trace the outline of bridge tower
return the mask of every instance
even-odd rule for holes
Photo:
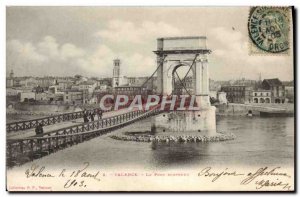
[[[207,56],[211,52],[206,46],[206,37],[169,37],[165,38],[157,38],[157,50],[153,52],[157,55],[157,62],[158,66],[157,75],[157,93],[163,95],[172,95],[174,88],[173,80],[176,69],[182,66],[188,66],[192,74],[193,90],[193,94],[196,98],[196,101],[200,109],[196,111],[179,111],[161,114],[153,119],[152,126],[158,135],[185,135],[181,132],[186,132],[187,135],[216,135],[216,130],[215,107],[210,105],[209,90],[209,82],[208,61]]]

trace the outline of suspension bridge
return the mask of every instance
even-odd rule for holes
[[[211,51],[206,48],[206,37],[174,37],[172,38],[159,38],[157,41],[158,49],[154,52],[157,56],[158,60],[158,64],[156,69],[150,77],[141,86],[141,92],[147,83],[157,72],[157,95],[161,96],[164,95],[173,96],[175,87],[175,77],[177,77],[182,87],[188,96],[194,95],[196,98],[196,103],[201,109],[193,112],[187,111],[177,112],[173,114],[174,120],[168,119],[166,115],[173,112],[160,109],[160,103],[148,110],[137,110],[118,112],[115,111],[115,115],[108,116],[102,119],[86,123],[82,123],[75,121],[83,117],[83,111],[63,114],[36,119],[10,123],[6,124],[7,137],[6,150],[7,162],[7,166],[21,165],[25,163],[79,143],[86,141],[99,136],[134,123],[142,119],[152,117],[153,125],[157,133],[164,132],[173,132],[168,130],[169,126],[179,119],[186,118],[184,122],[189,126],[188,130],[195,133],[195,135],[199,135],[201,130],[201,135],[216,135],[215,107],[210,106],[209,95],[209,81],[207,56]],[[192,72],[193,84],[193,92],[192,95],[183,83],[189,72]],[[40,123],[47,128],[47,132],[39,135],[35,135],[32,130]],[[188,66],[188,71],[181,80],[176,69],[182,66]],[[87,112],[93,112],[98,109],[92,109]],[[24,132],[19,135],[16,135],[20,132]],[[54,127],[59,125],[59,128]]]

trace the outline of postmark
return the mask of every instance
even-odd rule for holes
[[[251,7],[248,22],[248,31],[251,44],[250,49],[250,53],[259,54],[259,53],[266,54],[264,53],[275,54],[287,54],[290,48],[290,29],[291,31],[290,22],[290,15],[291,11],[290,7]]]

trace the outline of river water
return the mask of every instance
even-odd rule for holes
[[[279,165],[280,166],[293,166],[294,160],[294,117],[276,117],[272,118],[252,117],[218,117],[217,122],[217,131],[230,132],[236,134],[236,139],[231,141],[202,143],[183,143],[161,144],[154,144],[141,142],[121,141],[112,139],[109,136],[119,132],[130,131],[144,131],[150,129],[150,120],[145,120],[122,129],[63,150],[35,161],[39,164],[56,167],[75,166],[81,165],[85,161],[89,161],[91,166],[116,169],[125,168],[160,169],[181,169],[199,166],[255,166]],[[27,163],[26,166],[33,163]]]

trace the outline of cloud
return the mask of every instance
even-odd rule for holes
[[[162,36],[166,37],[169,36],[178,36],[182,34],[182,31],[176,27],[170,25],[163,22],[157,22],[157,23],[150,21],[145,21],[138,25],[130,21],[114,20],[109,21],[106,29],[101,30],[96,33],[96,35],[110,42],[117,43],[145,44],[146,43],[148,44],[150,39],[155,39]]]
[[[26,60],[36,62],[43,62],[47,60],[47,57],[39,53],[38,53],[37,49],[32,43],[28,42],[23,43],[18,40],[11,40],[7,42],[7,53],[8,57],[13,57],[15,56],[21,60],[19,61],[24,61]]]
[[[183,30],[162,22],[155,23],[150,21],[144,21],[138,24],[130,21],[113,20],[107,22],[107,27],[91,35],[96,35],[96,40],[93,45],[86,48],[82,48],[73,43],[64,43],[58,42],[54,36],[47,35],[36,42],[29,42],[15,39],[7,41],[7,59],[8,71],[12,68],[16,70],[16,74],[25,75],[57,75],[59,76],[80,74],[90,76],[112,76],[113,63],[113,59],[120,58],[122,63],[121,68],[122,74],[128,76],[150,76],[156,67],[156,56],[152,52],[156,47],[156,37],[179,36],[184,35]],[[239,31],[223,27],[216,27],[207,32],[208,42],[208,47],[212,50],[212,54],[209,56],[210,78],[220,80],[235,79],[239,77],[244,77],[253,79],[257,79],[261,72],[263,78],[277,77],[284,80],[288,80],[293,78],[293,64],[291,56],[257,56],[249,55],[249,41],[247,36]]]
[[[143,21],[138,25],[130,21],[112,20],[107,22],[107,28],[100,30],[95,33],[97,41],[89,48],[81,48],[72,43],[61,43],[57,41],[55,37],[49,35],[45,36],[39,41],[35,43],[31,42],[26,42],[19,40],[14,40],[8,41],[8,45],[12,52],[7,58],[15,62],[13,68],[17,68],[22,75],[71,75],[78,74],[97,76],[112,76],[113,63],[113,59],[117,58],[121,58],[121,71],[124,76],[150,76],[156,67],[156,58],[152,51],[156,46],[156,38],[162,36],[177,36],[182,34],[181,30],[163,22],[159,22],[155,23],[150,21]],[[20,51],[29,51],[25,53]]]
[[[152,74],[155,68],[156,64],[155,59],[149,57],[137,52],[128,54],[128,52],[119,53],[115,52],[107,46],[103,44],[100,44],[97,49],[90,54],[84,58],[78,60],[77,62],[80,67],[85,70],[88,70],[94,73],[97,73],[102,76],[112,76],[113,64],[113,60],[118,57],[121,61],[121,74],[125,76],[146,76]]]
[[[64,59],[68,59],[72,58],[81,57],[85,55],[85,51],[84,50],[79,48],[72,44],[68,43],[64,44],[61,48],[61,58]]]
[[[234,79],[238,77],[244,77],[254,79],[258,79],[260,72],[263,78],[273,78],[277,77],[286,80],[293,78],[293,73],[290,69],[292,68],[292,59],[290,56],[258,55],[249,55],[249,41],[247,36],[238,31],[234,31],[229,28],[227,29],[223,27],[212,28],[208,34],[209,40],[209,47],[213,50],[210,56],[211,68],[211,78],[224,79]]]
[[[69,43],[59,44],[54,37],[50,36],[45,36],[42,41],[37,44],[37,48],[40,53],[51,58],[57,58],[63,60],[67,60],[71,58],[75,58],[84,56],[85,55],[85,51],[82,49],[77,47],[73,44]]]
[[[105,45],[99,45],[96,50],[95,50],[82,58],[81,58],[77,60],[77,64],[84,70],[103,76],[107,75],[111,75],[112,71],[112,64],[114,57],[115,59],[114,53],[110,48]]]
[[[76,65],[77,59],[85,56],[85,51],[71,43],[58,43],[54,37],[50,36],[46,36],[37,43],[27,42],[16,40],[9,40],[7,43],[7,62],[8,66],[15,70],[16,74],[23,75],[41,76],[46,75],[71,75],[79,71],[80,67]]]
[[[122,61],[122,66],[121,71],[124,75],[131,76],[149,76],[155,71],[156,67],[156,63],[155,58],[146,56],[140,53],[137,52],[132,54],[129,57],[125,54],[121,54],[120,57]]]
[[[156,68],[156,55],[152,51],[156,49],[156,40],[158,37],[162,37],[179,36],[184,35],[183,30],[179,28],[171,25],[164,22],[160,22],[144,21],[137,23],[131,21],[119,20],[110,20],[104,29],[97,31],[95,35],[97,39],[101,40],[101,44],[105,44],[106,46],[110,46],[111,53],[108,55],[112,58],[120,58],[122,62],[121,69],[124,75],[131,76],[148,76],[152,74]],[[110,65],[112,61],[110,58]]]
[[[135,51],[116,52],[113,49],[102,43],[98,43],[94,48],[84,49],[77,46],[71,43],[60,43],[52,36],[45,36],[38,43],[24,42],[17,40],[11,40],[7,42],[8,54],[7,52],[8,66],[15,70],[16,74],[23,75],[41,76],[46,75],[57,75],[59,76],[81,74],[91,76],[112,76],[113,63],[113,59],[120,58],[122,62],[121,66],[122,74],[128,76],[143,76],[150,75],[155,68],[156,64],[154,58]]]

